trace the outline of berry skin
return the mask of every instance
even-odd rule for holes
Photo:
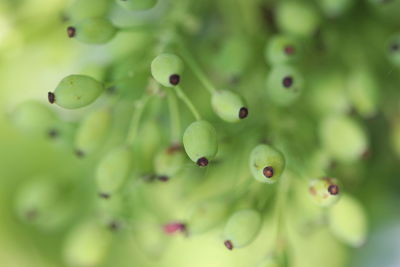
[[[274,65],[280,64],[291,63],[297,59],[300,52],[300,47],[297,41],[293,37],[286,35],[276,35],[268,42],[265,48],[265,55],[267,62],[268,62]]]
[[[346,13],[352,6],[354,4],[354,0],[321,0],[323,1],[319,1],[319,3],[321,7],[325,14],[329,17],[337,17],[342,15]]]
[[[341,115],[334,115],[324,119],[321,124],[319,131],[322,144],[325,151],[331,155],[334,159],[345,162],[351,162],[360,158],[363,153],[368,149],[368,140],[361,126],[352,118]]]
[[[64,244],[64,249],[63,254],[65,260],[69,266],[97,266],[101,264],[107,255],[108,250],[111,244],[112,238],[110,231],[96,223],[91,221],[87,222],[84,222],[78,225],[68,234]]]
[[[99,194],[101,194],[107,198],[120,189],[124,183],[128,175],[131,168],[132,160],[131,153],[128,148],[124,147],[117,147],[107,153],[101,160],[97,167],[96,174],[96,181]]]
[[[328,207],[334,205],[339,200],[340,196],[340,188],[337,179],[333,178],[322,178],[318,179],[311,180],[309,187],[309,193],[313,201],[318,205],[324,207]]]
[[[110,5],[110,0],[75,0],[68,6],[66,10],[66,14],[67,18],[73,21],[80,21],[89,18],[102,17],[106,15],[109,9]]]
[[[329,211],[329,227],[332,232],[338,239],[347,244],[354,247],[358,247],[364,244],[366,240],[367,232],[367,218],[364,209],[360,203],[356,199],[349,195],[344,194],[338,203],[332,207]]]
[[[68,26],[67,31],[67,35],[71,38],[75,38],[79,41],[83,43],[90,44],[103,44],[108,42],[114,37],[117,32],[117,28],[108,20],[103,18],[89,18],[82,21],[75,25]]]
[[[256,267],[281,267],[281,266],[276,259],[272,257],[269,257],[265,259],[259,263]]]
[[[106,136],[111,125],[111,117],[110,110],[106,108],[102,109],[96,110],[91,113],[83,120],[78,129],[76,134],[75,141],[75,149],[83,156],[92,152],[99,148],[102,144]]]
[[[271,184],[276,182],[283,172],[285,167],[285,158],[281,152],[268,145],[262,144],[255,147],[252,151],[250,155],[249,166],[252,174],[254,178],[258,181]]]
[[[154,161],[154,166],[156,174],[160,176],[161,180],[166,179],[172,178],[178,174],[182,170],[185,160],[185,156],[182,147],[178,146],[171,146],[167,148],[162,150],[155,156]]]
[[[217,135],[215,128],[211,124],[204,120],[200,120],[192,123],[187,128],[184,133],[183,138],[183,142],[185,150],[187,154],[192,161],[197,163],[201,167],[207,166],[210,160],[214,158],[218,150]]]
[[[246,209],[238,211],[231,215],[226,224],[224,228],[223,236],[225,246],[230,250],[244,247],[251,243],[256,237],[261,227],[262,221],[260,213],[258,211],[251,209]]]
[[[157,2],[157,0],[116,0],[117,3],[124,8],[128,10],[144,10],[149,9],[155,6]]]
[[[54,103],[61,107],[68,109],[75,109],[84,107],[90,104],[96,100],[101,94],[104,90],[103,84],[92,78],[88,76],[84,75],[71,75],[64,78],[58,85],[53,93],[49,91],[49,102]]]
[[[388,58],[392,63],[393,65],[400,66],[400,34],[398,33],[392,36],[387,44],[387,54]]]
[[[299,96],[302,90],[303,86],[303,78],[300,74],[295,68],[285,65],[279,65],[273,67],[267,78],[267,93],[271,101],[276,104],[280,106],[287,106],[293,103]]]
[[[173,87],[179,84],[183,70],[183,63],[181,59],[177,56],[173,54],[163,53],[165,54],[161,54],[154,59],[151,64],[151,72],[153,77],[157,82],[166,87]]]
[[[217,115],[222,119],[228,122],[237,122],[247,117],[248,115],[248,110],[244,103],[244,102],[240,96],[230,91],[225,90],[221,90],[215,92],[212,96],[212,106]]]

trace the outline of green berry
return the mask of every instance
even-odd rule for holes
[[[400,159],[400,124],[399,122],[395,122],[392,124],[391,131],[391,142],[393,151],[396,153],[397,157],[399,157]]]
[[[185,150],[190,159],[195,162],[200,166],[204,166],[208,165],[209,161],[214,158],[218,150],[217,135],[215,128],[211,124],[204,120],[200,120],[192,123],[187,128],[184,133],[183,138],[183,142]]]
[[[276,35],[270,39],[265,48],[265,55],[267,62],[275,65],[280,64],[290,63],[296,60],[300,52],[300,46],[297,41],[293,37],[286,35]]]
[[[64,244],[64,249],[63,254],[65,262],[70,266],[99,266],[104,260],[107,255],[112,239],[111,233],[106,229],[94,222],[85,222],[78,225],[68,234]]]
[[[247,117],[248,115],[248,110],[244,103],[243,99],[237,94],[230,91],[224,90],[220,90],[213,93],[212,98],[212,106],[217,115],[222,119],[228,122],[237,122]]]
[[[313,201],[318,205],[325,207],[331,206],[336,203],[339,199],[340,195],[340,188],[337,179],[324,177],[324,178],[317,179],[311,180],[309,187],[309,193]]]
[[[340,16],[344,14],[351,8],[354,3],[354,0],[322,0],[318,1],[324,13],[329,17],[336,17]]]
[[[82,21],[75,25],[72,25],[67,28],[67,33],[69,38],[75,38],[81,42],[89,44],[103,44],[108,42],[114,37],[117,32],[117,28],[108,20],[104,18],[89,18]]]
[[[387,54],[389,59],[394,65],[399,66],[400,66],[400,34],[394,34],[390,39],[387,45]]]
[[[281,266],[275,258],[271,257],[267,257],[267,258],[260,262],[257,266],[258,267],[281,267]]]
[[[338,239],[347,244],[354,247],[358,247],[364,244],[366,240],[367,232],[367,218],[364,209],[360,203],[356,199],[351,196],[347,195],[343,195],[338,204],[332,207],[329,211],[329,226],[332,232]]]
[[[258,211],[251,209],[247,209],[238,211],[231,215],[226,224],[224,229],[223,236],[225,241],[224,243],[227,248],[231,250],[234,248],[241,248],[246,246],[252,242],[256,238],[259,231],[261,227],[262,221],[260,213]]]
[[[324,148],[334,159],[345,162],[353,161],[359,159],[363,153],[368,149],[368,141],[364,131],[360,125],[352,118],[342,115],[333,115],[323,120],[319,130],[321,141]]]
[[[183,63],[181,59],[177,56],[173,54],[163,53],[165,54],[161,54],[154,59],[151,64],[151,72],[154,79],[159,83],[166,87],[173,87],[179,84],[183,70]]]
[[[19,104],[15,107],[12,113],[10,113],[10,118],[15,127],[23,133],[30,135],[40,136],[44,137],[47,136],[51,136],[56,125],[58,121],[57,115],[46,105],[41,103],[37,101],[27,101]]]
[[[227,214],[228,210],[228,206],[226,202],[218,200],[206,200],[208,201],[203,201],[196,204],[192,206],[189,210],[186,221],[189,234],[200,234],[205,232],[211,229],[221,223],[225,218]]]
[[[114,193],[120,189],[123,185],[131,169],[132,159],[130,150],[126,147],[117,147],[108,152],[104,156],[100,161],[96,171],[96,180],[99,196],[106,198],[110,197]]]
[[[49,92],[48,95],[48,99],[51,104],[55,103],[61,107],[68,109],[75,109],[87,106],[93,102],[101,95],[104,90],[103,84],[92,78],[88,76],[82,75],[71,75],[66,77],[59,83],[54,92],[55,93]]]
[[[254,178],[258,181],[265,183],[275,183],[282,174],[285,168],[285,159],[282,153],[269,145],[262,144],[257,146],[252,150],[250,155],[249,166],[252,174]]]
[[[273,67],[267,78],[267,93],[271,101],[276,104],[282,106],[286,106],[292,104],[299,96],[302,90],[303,86],[303,78],[299,72],[294,68],[290,66],[284,65],[279,65]]]
[[[109,109],[105,108],[103,109],[99,109],[92,112],[83,120],[78,129],[76,134],[75,141],[75,148],[77,153],[84,155],[88,154],[96,150],[102,145],[111,125],[111,113]]]
[[[110,6],[110,0],[74,0],[71,5],[67,7],[66,14],[67,18],[73,21],[80,21],[87,18],[102,17],[107,14]]]
[[[153,7],[154,7],[157,2],[157,0],[116,0],[117,3],[123,7],[129,10],[142,10],[149,9]]]
[[[282,32],[305,37],[310,36],[315,33],[319,24],[319,16],[317,12],[308,2],[302,1],[296,1],[293,0],[289,1],[281,1],[278,5],[276,11],[276,18],[277,24]]]
[[[154,161],[154,165],[156,174],[161,177],[165,177],[166,179],[171,178],[175,176],[182,170],[185,160],[185,156],[181,146],[179,145],[171,145],[171,146],[161,151],[155,156]]]

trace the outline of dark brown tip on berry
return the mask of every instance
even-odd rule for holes
[[[75,155],[80,158],[84,157],[85,155],[83,151],[78,149],[75,150]]]
[[[164,175],[160,176],[158,176],[158,180],[162,182],[167,182],[169,179],[169,177]]]
[[[38,213],[36,209],[30,209],[32,210],[28,210],[25,214],[25,217],[29,220],[31,221],[35,219],[38,215]]]
[[[293,46],[287,45],[289,46],[285,46],[284,49],[285,54],[290,55],[294,54],[295,50]]]
[[[286,88],[288,88],[292,86],[293,82],[293,78],[289,76],[285,77],[284,77],[282,81],[283,86]]]
[[[176,85],[179,84],[180,80],[180,76],[176,74],[174,74],[169,77],[169,81],[172,85]]]
[[[55,97],[54,93],[50,92],[48,92],[48,100],[50,104],[56,103],[55,102]]]
[[[69,26],[67,29],[67,34],[69,38],[73,38],[75,36],[76,32],[76,31],[75,27]]]
[[[106,199],[110,198],[110,195],[106,193],[100,193],[98,194],[100,198]]]
[[[248,115],[248,109],[246,107],[242,107],[241,109],[240,107],[239,114],[239,118],[242,119],[246,118]]]
[[[179,144],[173,144],[167,148],[166,153],[169,154],[173,154],[173,153],[181,150],[182,148],[183,147]]]
[[[339,192],[339,187],[336,185],[333,184],[328,187],[328,192],[332,195],[337,195]]]
[[[273,168],[270,166],[268,166],[263,169],[263,173],[265,177],[270,178],[273,176]]]
[[[115,221],[111,221],[113,222],[110,222],[108,226],[111,231],[117,231],[120,227],[119,223]]]
[[[59,135],[59,131],[56,129],[50,129],[48,132],[48,137],[52,139],[57,138]]]
[[[230,250],[234,249],[233,248],[233,245],[231,241],[230,240],[226,240],[224,243],[225,247]]]
[[[204,167],[208,165],[209,161],[204,157],[200,158],[197,160],[197,165],[201,167]]]

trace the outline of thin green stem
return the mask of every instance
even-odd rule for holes
[[[136,104],[136,108],[132,117],[128,133],[126,140],[126,142],[128,146],[132,146],[136,139],[136,137],[138,133],[140,122],[144,109],[146,105],[149,101],[151,97],[152,96],[145,93],[142,97]]]
[[[289,185],[289,177],[287,176],[282,176],[282,178],[279,184],[277,195],[276,205],[275,209],[276,237],[275,241],[276,243],[275,249],[277,250],[281,249],[282,246],[285,240],[284,232],[285,224],[284,212],[286,203],[286,198]]]
[[[209,80],[201,69],[192,55],[189,51],[185,46],[181,40],[179,43],[181,49],[180,51],[183,57],[198,79],[209,92],[211,94],[215,93],[217,91],[216,89]]]
[[[178,142],[179,142],[180,138],[181,129],[179,113],[179,109],[177,104],[177,100],[173,90],[168,90],[168,103],[170,115],[171,127],[171,138],[173,143]]]
[[[178,98],[179,98],[185,103],[188,108],[192,113],[196,120],[201,120],[201,117],[199,113],[195,107],[192,102],[186,95],[182,90],[180,87],[181,86],[176,86],[175,88]]]

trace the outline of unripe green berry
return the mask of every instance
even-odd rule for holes
[[[200,234],[205,232],[211,229],[221,223],[226,216],[228,211],[228,206],[226,202],[217,200],[207,200],[209,201],[204,201],[196,204],[190,208],[186,222],[187,224],[187,229],[190,234]]]
[[[294,61],[298,58],[300,47],[297,41],[293,37],[286,35],[277,35],[272,37],[267,44],[265,48],[265,54],[266,60],[270,63],[275,65],[278,64],[282,64],[289,63]]]
[[[58,120],[56,114],[47,106],[37,101],[27,101],[17,105],[13,111],[10,115],[10,119],[17,129],[26,134],[45,137],[46,136],[51,135],[52,131],[56,125]]]
[[[179,145],[173,145],[165,149],[164,149],[157,154],[154,159],[154,164],[155,170],[157,175],[164,177],[168,179],[173,177],[177,175],[181,171],[185,161],[185,156],[182,147]]]
[[[367,232],[367,220],[366,215],[364,209],[360,203],[356,199],[351,196],[347,195],[343,195],[338,204],[333,206],[329,211],[329,226],[333,234],[339,239],[345,243],[349,245],[354,247],[358,247],[364,244],[366,240]]]
[[[83,120],[78,129],[76,134],[75,141],[75,149],[77,153],[84,155],[88,154],[99,148],[103,142],[108,131],[111,125],[111,114],[109,109],[105,108],[96,110],[91,113]]]
[[[225,242],[225,246],[229,249],[237,248],[241,248],[246,246],[252,242],[256,237],[261,227],[262,221],[260,213],[258,211],[251,209],[247,209],[238,211],[231,215],[227,222],[225,226],[223,235]]]
[[[278,262],[274,257],[269,257],[265,259],[258,264],[257,267],[281,267],[281,266]]]
[[[368,149],[368,141],[364,131],[358,123],[352,118],[341,115],[335,115],[324,119],[320,127],[320,136],[323,147],[334,159],[345,162],[352,161],[359,159],[363,153]]]
[[[154,79],[159,83],[166,87],[173,87],[179,84],[180,80],[183,70],[183,63],[181,59],[177,56],[173,54],[163,53],[165,54],[161,54],[154,59],[151,64],[151,72]]]
[[[391,37],[387,45],[387,54],[388,58],[392,63],[393,64],[397,66],[400,66],[400,35],[398,32],[397,34]]]
[[[157,2],[157,0],[116,0],[117,3],[123,7],[129,10],[143,10],[152,8]]]
[[[318,205],[325,207],[331,206],[336,203],[339,199],[340,195],[340,188],[337,179],[333,178],[323,177],[325,178],[315,179],[311,180],[309,187],[309,193],[313,201]]]
[[[117,28],[108,20],[104,18],[89,18],[82,21],[76,25],[68,26],[67,31],[68,37],[75,38],[81,42],[89,44],[103,44],[108,42],[114,37],[117,32]]]
[[[302,90],[303,86],[303,78],[299,72],[294,68],[290,66],[284,65],[278,65],[273,67],[267,78],[267,92],[270,100],[274,103],[281,106],[285,106],[289,105],[295,101],[299,96]]]
[[[92,78],[88,76],[82,75],[71,75],[66,77],[59,83],[54,92],[55,93],[49,92],[48,95],[48,99],[51,104],[55,103],[60,106],[67,109],[75,109],[87,106],[96,100],[101,94],[104,90],[103,84]]]
[[[80,21],[84,19],[98,17],[102,17],[107,14],[110,6],[110,0],[74,0],[71,5],[66,8],[66,14],[67,18],[73,21]]]
[[[192,123],[187,128],[184,133],[183,138],[183,142],[185,150],[190,159],[195,162],[200,166],[206,166],[210,160],[214,158],[218,150],[217,135],[215,128],[211,124],[204,120],[200,120]]]
[[[213,93],[212,98],[212,106],[214,110],[220,118],[228,122],[237,122],[242,119],[246,118],[248,114],[248,110],[245,105],[243,99],[237,94],[230,91],[224,90],[220,90]]]
[[[102,263],[106,256],[112,240],[111,233],[106,229],[94,222],[84,222],[74,228],[68,235],[64,245],[64,261],[70,266],[98,266]]]
[[[258,181],[265,183],[275,183],[282,174],[285,168],[285,159],[282,153],[274,148],[268,145],[264,144],[260,144],[254,148],[251,152],[250,156],[249,165],[251,172],[254,178]]]
[[[101,160],[97,167],[96,174],[96,181],[98,189],[99,195],[104,198],[107,198],[120,189],[124,183],[131,169],[132,159],[130,150],[126,147],[122,146],[113,149],[106,154]]]

